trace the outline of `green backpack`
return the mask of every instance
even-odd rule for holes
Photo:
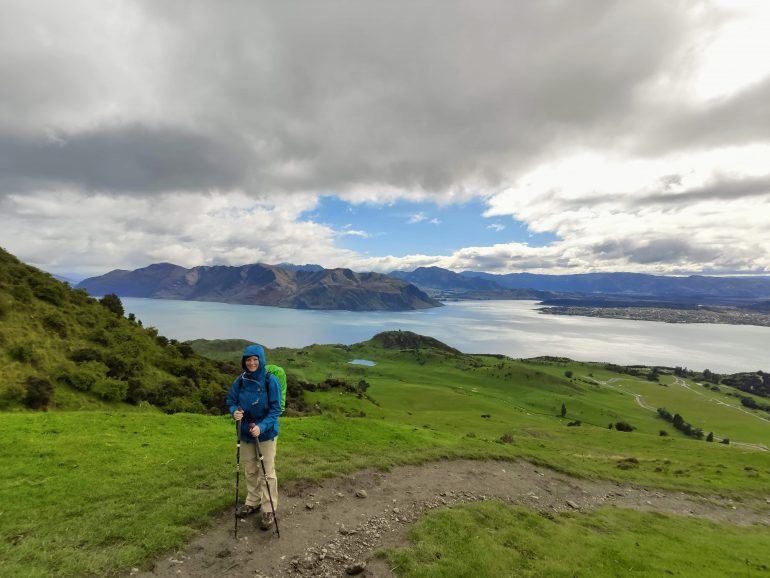
[[[281,414],[284,412],[285,406],[287,387],[286,371],[281,367],[274,364],[269,364],[265,367],[268,375],[266,379],[269,380],[269,375],[272,374],[277,378],[280,384],[281,392],[280,406],[281,410]]]

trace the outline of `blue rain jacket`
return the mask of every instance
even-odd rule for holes
[[[247,443],[254,443],[254,437],[248,432],[252,424],[256,424],[260,429],[259,441],[268,441],[273,439],[279,434],[279,423],[278,418],[281,412],[281,388],[278,380],[272,373],[268,383],[264,348],[259,345],[249,345],[244,350],[242,360],[242,366],[245,370],[245,358],[257,355],[260,361],[257,371],[253,372],[245,371],[233,381],[227,400],[231,416],[239,407],[245,412],[241,424],[241,440]]]

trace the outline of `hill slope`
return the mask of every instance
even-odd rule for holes
[[[459,274],[449,270],[438,267],[420,267],[412,271],[394,271],[388,274],[392,277],[404,280],[414,284],[434,296],[441,298],[483,299],[517,299],[538,300],[551,297],[552,293],[525,288],[510,288],[503,285],[490,278],[473,277]]]
[[[303,268],[286,269],[272,265],[255,264],[238,267],[222,266],[203,266],[186,269],[166,262],[131,271],[116,270],[99,277],[87,278],[77,286],[87,290],[91,295],[117,294],[121,296],[220,302],[271,306],[302,309],[336,309],[356,311],[375,310],[409,310],[429,308],[442,305],[411,284],[379,273],[360,273],[345,269],[307,270]]]
[[[227,388],[238,368],[201,357],[188,345],[161,337],[155,329],[142,327],[140,321],[124,318],[119,298],[105,299],[103,304],[88,296],[85,291],[73,289],[49,275],[21,262],[0,248],[0,392],[0,409],[29,408],[98,408],[125,401],[134,404],[145,401],[170,412],[181,411],[221,413]]]
[[[632,296],[650,296],[688,298],[704,298],[738,300],[747,300],[770,299],[770,277],[750,277],[746,278],[693,276],[683,277],[658,276],[646,274],[617,272],[618,273],[596,273],[565,275],[547,275],[526,273],[498,274],[466,271],[459,274],[463,277],[488,280],[512,289],[532,289],[544,291],[593,294],[608,294]]]

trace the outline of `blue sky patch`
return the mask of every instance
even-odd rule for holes
[[[551,233],[532,233],[523,222],[507,217],[485,218],[482,213],[488,208],[480,199],[466,203],[441,206],[428,202],[421,203],[402,201],[388,205],[352,204],[335,197],[328,196],[322,198],[317,208],[302,215],[304,219],[328,226],[338,232],[338,246],[371,256],[403,256],[411,254],[448,255],[462,248],[472,246],[488,246],[501,243],[517,242],[526,243],[532,246],[544,246],[559,239]]]

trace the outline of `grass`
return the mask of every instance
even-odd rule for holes
[[[734,438],[759,443],[767,440],[763,422],[732,407],[698,402],[698,396],[685,388],[650,384],[588,364],[516,361],[490,356],[457,356],[433,350],[390,350],[364,344],[353,346],[313,346],[299,350],[271,350],[269,360],[285,366],[296,378],[316,383],[333,376],[352,382],[368,381],[367,397],[335,389],[305,393],[308,401],[323,409],[320,415],[282,419],[277,465],[281,482],[334,476],[368,467],[381,468],[447,458],[525,459],[575,475],[693,492],[766,497],[770,472],[770,453],[690,439],[672,429],[668,438],[657,435],[667,424],[637,404],[631,392],[660,395],[684,407],[666,406],[707,431],[719,432],[723,422]],[[0,478],[0,575],[106,575],[127,570],[184,543],[216,513],[232,504],[234,452],[233,426],[228,417],[185,414],[165,415],[155,410],[118,406],[90,411],[0,413],[0,451],[4,457]],[[638,428],[630,434],[607,429],[606,423],[623,419]],[[357,357],[377,361],[374,367],[352,366],[347,362]],[[617,466],[627,456],[638,460],[629,470]],[[683,523],[710,531],[707,523],[691,519]],[[599,381],[620,380],[608,386],[591,382],[590,373]],[[558,416],[562,401],[568,408],[566,419]],[[580,428],[565,425],[576,418],[582,421]],[[585,547],[602,551],[600,540]],[[552,545],[560,535],[549,534]]]
[[[413,547],[386,551],[385,555],[400,577],[449,578],[488,576],[557,577],[590,576],[646,576],[655,577],[668,575],[709,577],[770,575],[770,532],[758,532],[756,528],[729,526],[679,517],[608,508],[586,513],[566,513],[553,516],[492,501],[430,512],[412,528],[410,534],[415,543]]]

